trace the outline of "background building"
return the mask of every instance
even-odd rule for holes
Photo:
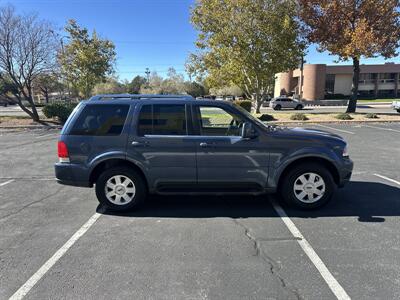
[[[339,98],[351,95],[352,79],[352,74],[353,70],[351,65],[338,65],[328,66],[324,64],[305,64],[303,68],[303,99],[308,100],[317,100],[329,98]],[[359,98],[394,98],[400,96],[400,64],[387,63],[380,65],[360,65],[359,94]],[[300,95],[301,75],[301,70],[297,69],[284,73],[279,73],[276,78],[275,85],[274,96],[285,95]]]

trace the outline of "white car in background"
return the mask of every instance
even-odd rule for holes
[[[304,103],[299,100],[290,98],[288,97],[280,96],[282,97],[277,97],[272,99],[269,104],[269,107],[275,110],[280,110],[284,108],[289,108],[293,109],[300,110],[304,108]]]
[[[393,101],[392,105],[393,109],[400,113],[400,101]]]

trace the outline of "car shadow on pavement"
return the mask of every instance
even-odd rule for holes
[[[110,210],[105,210],[98,206],[97,211],[107,215],[111,215],[123,217],[135,217],[140,218],[144,217],[169,218],[205,218],[222,217],[239,218],[262,217],[278,217],[278,216],[271,204],[270,199],[278,199],[273,195],[251,196],[192,196],[188,195],[184,196],[151,196],[147,199],[146,203],[137,210],[128,212],[118,212]],[[289,217],[311,218],[332,217],[357,217],[359,222],[384,222],[386,216],[400,216],[400,189],[389,185],[373,182],[354,181],[349,183],[344,189],[339,189],[330,203],[324,207],[310,211],[306,211],[293,208],[279,201]]]

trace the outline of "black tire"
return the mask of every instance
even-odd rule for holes
[[[125,211],[130,210],[136,208],[143,203],[147,196],[147,190],[144,178],[134,170],[127,168],[121,167],[117,167],[105,171],[99,176],[96,182],[95,188],[98,201],[103,205],[112,210],[119,211]],[[107,198],[106,193],[106,187],[107,181],[113,177],[120,175],[124,176],[128,178],[133,182],[135,189],[135,193],[132,200],[125,204],[118,205],[113,203]]]
[[[279,104],[275,106],[274,109],[275,110],[281,110],[282,106],[281,108],[281,104],[280,106]]]
[[[333,179],[332,175],[328,169],[322,165],[313,163],[307,164],[301,164],[294,167],[286,173],[285,177],[282,180],[279,191],[284,201],[290,205],[293,205],[299,208],[304,209],[313,209],[318,208],[328,203],[331,199],[337,187]],[[294,189],[295,184],[297,179],[302,175],[308,173],[314,173],[324,180],[323,181],[325,184],[325,191],[320,199],[316,201],[311,203],[307,203],[299,200],[296,196]]]
[[[303,106],[301,105],[297,105],[295,109],[295,110],[299,110],[303,109]]]
[[[400,113],[400,109],[397,109],[397,112]]]

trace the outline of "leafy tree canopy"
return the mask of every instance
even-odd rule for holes
[[[81,97],[89,97],[95,85],[106,80],[107,76],[113,73],[116,53],[114,44],[109,40],[99,38],[95,31],[90,35],[87,29],[79,27],[75,20],[70,20],[65,28],[70,37],[70,41],[61,52],[59,57],[63,72],[70,83],[75,89],[79,91]]]
[[[249,97],[254,96],[259,108],[262,102],[262,96],[272,91],[276,73],[282,72],[297,67],[303,52],[304,45],[299,37],[299,26],[296,20],[296,3],[292,0],[199,0],[193,9],[191,19],[196,29],[200,32],[196,44],[199,51],[189,56],[186,68],[190,75],[201,77],[205,75],[209,87],[219,87],[235,85],[239,86]]]

